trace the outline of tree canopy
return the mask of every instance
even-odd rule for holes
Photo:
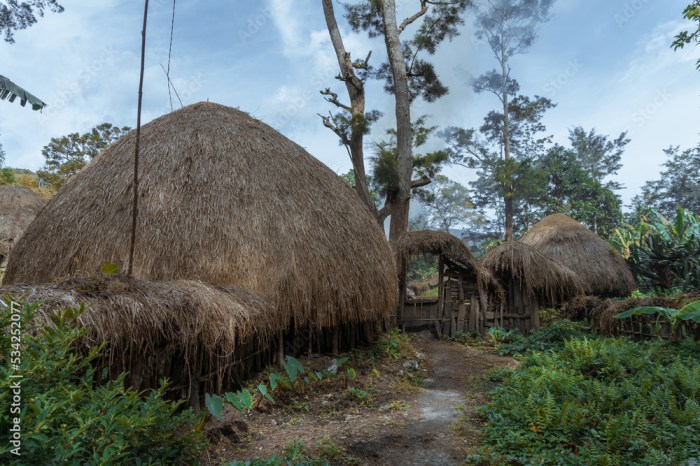
[[[37,22],[37,17],[43,17],[46,10],[58,13],[64,12],[64,7],[57,2],[60,0],[30,0],[26,1],[8,0],[0,4],[0,30],[4,35],[4,40],[9,43],[14,43],[14,31],[25,29],[33,25]]]
[[[89,161],[110,144],[125,135],[130,130],[129,126],[120,127],[114,126],[110,123],[102,123],[83,134],[73,133],[60,137],[51,139],[50,143],[41,150],[45,160],[45,166],[37,173],[41,179],[55,190],[59,189],[67,180],[85,166]]]

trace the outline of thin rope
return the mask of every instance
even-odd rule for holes
[[[171,82],[169,74],[170,74],[171,56],[172,47],[175,15],[176,0],[173,0],[172,17],[171,22],[170,41],[169,46],[168,61],[166,75],[168,83],[168,88],[171,111],[173,111],[173,104],[171,90]]]

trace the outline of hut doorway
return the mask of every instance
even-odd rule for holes
[[[484,333],[488,310],[488,297],[480,285],[484,280],[481,268],[469,249],[462,241],[448,233],[432,231],[417,231],[404,234],[398,244],[398,251],[400,268],[401,296],[398,314],[398,324],[403,331],[410,330],[429,329],[438,337],[448,336],[453,337],[462,331]],[[415,280],[416,263],[421,263],[424,270],[430,261],[432,261],[434,273],[429,280],[422,283]]]

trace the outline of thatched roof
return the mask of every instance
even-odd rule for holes
[[[602,296],[628,296],[636,287],[633,276],[623,257],[610,245],[580,223],[563,214],[553,214],[544,218],[524,234],[520,241],[531,246],[543,254],[573,270],[581,280],[587,294]]]
[[[280,320],[302,326],[311,321],[320,326],[379,319],[395,309],[398,298],[395,269],[391,249],[375,219],[353,191],[338,176],[302,148],[267,125],[238,110],[211,103],[197,103],[145,124],[141,130],[140,189],[134,276],[143,280],[162,281],[193,279],[213,284],[230,284],[255,291],[275,303]],[[126,269],[131,225],[132,175],[135,135],[133,131],[100,154],[58,192],[17,245],[5,276],[5,283],[42,283],[55,281],[79,271],[94,273],[107,261]]]
[[[174,344],[192,358],[197,354],[187,352],[200,347],[220,357],[229,353],[237,345],[250,340],[252,335],[272,336],[282,329],[270,302],[256,293],[233,286],[213,286],[190,280],[167,282],[151,282],[120,277],[106,280],[86,278],[69,279],[55,284],[43,285],[14,285],[0,287],[1,295],[22,296],[27,303],[38,301],[43,303],[37,312],[42,322],[51,326],[50,315],[60,310],[86,305],[86,311],[79,317],[78,324],[89,329],[83,343],[88,348],[106,341],[114,352],[124,348],[148,352],[159,346]]]
[[[5,185],[0,186],[0,257],[6,257],[10,251],[16,244],[26,229],[46,203],[43,198],[28,188]]]
[[[488,250],[481,259],[481,264],[495,275],[501,282],[504,288],[511,279],[520,285],[522,291],[533,297],[540,297],[552,304],[583,293],[583,287],[578,277],[572,270],[545,256],[524,243],[510,241]]]
[[[401,270],[405,272],[411,258],[421,254],[442,255],[451,266],[458,267],[465,276],[476,281],[481,290],[488,290],[499,298],[503,299],[503,290],[490,271],[481,266],[464,242],[450,233],[440,231],[423,230],[419,231],[409,231],[401,236],[396,246],[397,262]]]
[[[143,360],[154,354],[163,359],[175,357],[187,360],[193,375],[199,375],[201,370],[208,372],[225,371],[228,364],[249,355],[234,352],[240,345],[254,343],[260,346],[283,329],[271,303],[256,293],[233,286],[210,286],[197,281],[152,282],[118,277],[95,279],[80,277],[49,285],[16,285],[0,287],[0,296],[9,295],[29,303],[40,301],[44,304],[36,310],[40,325],[53,325],[50,317],[56,312],[86,304],[85,311],[78,317],[78,325],[87,329],[87,333],[80,340],[81,347],[86,350],[107,341],[110,356],[121,370],[130,368],[129,359]],[[220,375],[218,380],[205,379],[210,383],[223,383],[223,379]],[[176,379],[180,374],[161,374]]]
[[[449,233],[440,231],[424,230],[418,231],[410,231],[403,234],[397,243],[396,247],[398,260],[399,265],[405,269],[411,258],[421,254],[427,254],[440,255],[467,271],[473,271],[475,275],[480,268],[479,263],[466,245],[460,239]]]

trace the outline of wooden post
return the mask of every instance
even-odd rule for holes
[[[307,352],[307,357],[310,357],[312,353],[313,333],[312,323],[309,323],[308,330]]]
[[[440,255],[438,261],[438,296],[437,317],[439,325],[441,328],[440,334],[437,336],[441,337],[444,331],[444,326],[445,320],[443,304],[444,302],[444,282],[443,284],[444,276],[444,261],[442,255]]]
[[[281,369],[282,368],[284,367],[284,332],[280,332],[279,334],[278,341],[278,363]]]
[[[458,298],[457,321],[457,325],[456,332],[460,332],[464,330],[465,312],[466,311],[465,307],[464,287],[463,278],[460,276],[457,283],[458,285]]]
[[[337,326],[334,326],[332,332],[332,356],[336,358],[339,354],[339,330]]]

